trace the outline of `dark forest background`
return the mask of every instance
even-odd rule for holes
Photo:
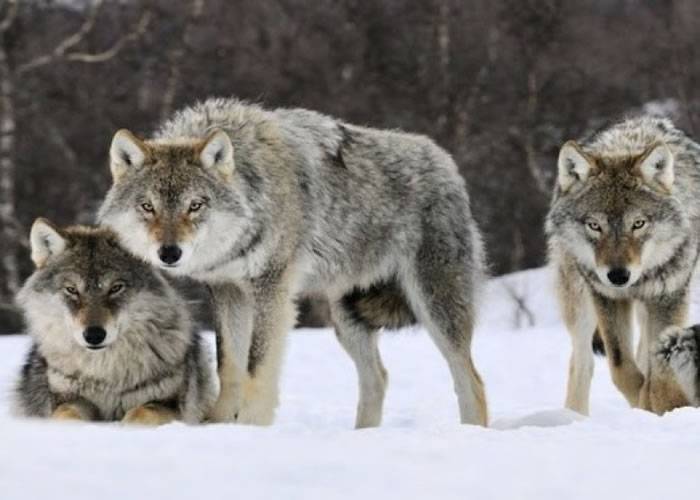
[[[177,108],[210,96],[235,96],[274,106],[303,106],[361,124],[426,133],[453,154],[469,184],[475,213],[486,239],[493,275],[544,264],[545,248],[542,225],[554,177],[558,146],[625,114],[643,112],[667,114],[692,135],[700,133],[700,2],[688,0],[221,0],[80,1],[0,0],[0,309],[11,307],[13,293],[30,271],[27,233],[36,216],[47,216],[58,223],[89,222],[108,187],[107,150],[113,133],[123,126],[145,135]],[[0,330],[17,328],[7,316],[0,316]]]

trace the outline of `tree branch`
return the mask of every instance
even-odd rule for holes
[[[18,0],[8,0],[8,4],[7,11],[4,17],[0,23],[0,34],[5,33],[13,24],[17,14],[19,4]]]
[[[106,61],[116,56],[127,44],[140,38],[145,32],[151,20],[152,15],[150,11],[145,11],[140,18],[135,29],[123,37],[118,40],[108,49],[98,53],[73,53],[67,54],[65,58],[70,61],[77,61],[87,63],[96,63]]]
[[[98,53],[78,52],[69,52],[72,48],[79,44],[93,31],[104,0],[95,0],[88,15],[78,30],[59,43],[54,50],[49,53],[37,57],[17,67],[15,74],[19,76],[60,59],[88,63],[97,63],[106,61],[116,56],[126,45],[142,36],[149,24],[152,16],[150,10],[144,10],[135,28],[131,31],[117,40],[111,47]]]

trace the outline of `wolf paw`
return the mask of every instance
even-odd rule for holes
[[[66,403],[60,405],[56,408],[52,414],[52,419],[63,420],[86,421],[90,419],[85,413],[80,410],[80,408],[75,405]]]
[[[177,416],[173,410],[162,406],[146,404],[132,409],[127,412],[122,419],[122,423],[135,425],[150,426],[159,426],[176,420]]]

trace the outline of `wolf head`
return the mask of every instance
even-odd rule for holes
[[[121,130],[114,135],[110,151],[110,162],[113,184],[99,212],[98,220],[116,231],[127,248],[140,257],[175,274],[190,274],[196,265],[205,265],[223,257],[238,242],[248,226],[251,212],[241,187],[236,185],[233,147],[229,137],[224,131],[214,131],[205,140],[155,141],[142,141],[126,130]]]
[[[68,352],[76,348],[97,351],[107,348],[120,341],[120,337],[131,330],[132,321],[148,321],[154,318],[143,317],[144,304],[152,297],[167,296],[167,284],[149,265],[133,257],[120,247],[114,234],[106,229],[78,226],[61,229],[41,217],[32,226],[30,237],[32,259],[37,268],[18,294],[18,301],[24,308],[31,332],[40,344],[56,352]]]
[[[684,239],[690,226],[684,211],[674,196],[674,155],[667,145],[659,142],[649,146],[642,154],[611,156],[597,154],[570,141],[561,148],[558,160],[558,181],[547,223],[547,233],[574,256],[582,267],[607,287],[625,288],[633,285],[646,270],[666,262]]]

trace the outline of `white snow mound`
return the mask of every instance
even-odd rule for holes
[[[589,419],[562,408],[570,349],[568,336],[559,320],[552,292],[550,271],[540,269],[492,280],[488,287],[474,347],[474,358],[486,384],[493,425],[490,429],[458,425],[456,401],[447,367],[427,335],[420,328],[382,336],[381,349],[390,379],[382,428],[352,431],[357,394],[354,367],[329,330],[299,330],[289,336],[277,423],[268,429],[224,424],[193,427],[175,423],[156,429],[135,429],[112,424],[73,424],[15,419],[9,415],[10,391],[29,343],[23,336],[0,337],[0,499],[9,500],[48,498],[77,500],[172,499],[401,499],[534,499],[539,500],[628,498],[654,500],[696,498],[700,483],[700,410],[684,408],[661,417],[629,408],[612,385],[604,359],[597,359]],[[699,309],[694,302],[691,315],[697,321]],[[514,297],[524,303],[519,312]]]

